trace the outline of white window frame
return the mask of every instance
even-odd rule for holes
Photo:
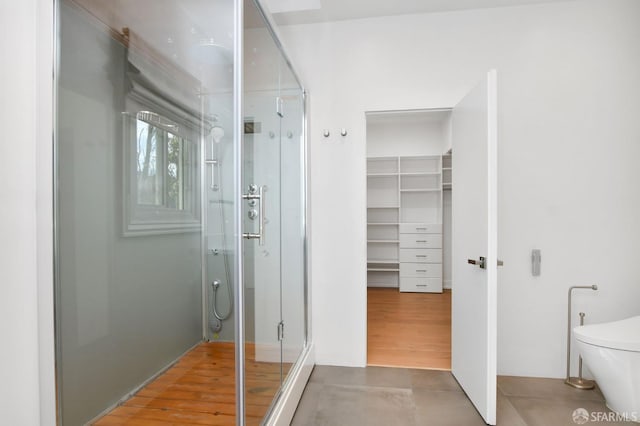
[[[123,166],[124,170],[123,207],[123,233],[124,237],[192,232],[199,232],[201,228],[200,209],[200,173],[198,133],[169,111],[158,105],[152,105],[148,100],[129,94],[126,101],[126,110],[123,114]],[[175,128],[170,131],[183,139],[184,143],[191,143],[188,160],[191,170],[183,181],[185,186],[184,190],[189,193],[183,205],[183,209],[170,208],[165,205],[152,205],[140,203],[138,199],[137,174],[137,114],[145,111],[163,118],[166,122],[177,123]],[[165,156],[166,144],[169,138],[163,138],[163,156]],[[162,161],[165,166],[167,161]]]

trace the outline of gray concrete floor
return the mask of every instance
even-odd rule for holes
[[[334,425],[339,426],[448,426],[481,426],[485,424],[450,372],[441,371],[375,367],[359,368],[316,366],[306,387],[292,422],[294,426]],[[591,416],[610,412],[605,405],[603,396],[598,390],[588,391],[577,390],[563,384],[562,380],[502,376],[498,378],[498,403],[497,424],[501,426],[575,426],[573,411],[583,407]],[[588,421],[586,425],[639,425],[635,423],[610,421]]]

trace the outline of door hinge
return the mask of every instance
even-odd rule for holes
[[[281,97],[277,97],[276,100],[276,112],[278,116],[283,117],[284,117],[283,108],[283,100]]]
[[[281,321],[277,324],[277,335],[278,341],[282,341],[284,338],[284,323],[285,322]]]

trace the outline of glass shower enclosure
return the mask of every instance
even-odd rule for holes
[[[153,423],[192,421],[201,424],[270,424],[308,349],[308,302],[306,256],[306,173],[305,92],[258,2],[235,0],[58,0],[56,21],[55,244],[56,346],[59,425]]]

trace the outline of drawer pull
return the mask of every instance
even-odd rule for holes
[[[422,272],[426,273],[428,271],[426,270],[419,269],[421,270],[417,269],[416,268],[416,272]]]
[[[416,240],[416,243],[427,243],[427,240]]]
[[[427,287],[427,285],[425,284],[416,284],[416,287]]]
[[[426,255],[417,255],[414,257],[421,258],[425,258],[428,256]]]
[[[420,228],[418,227],[414,229],[419,230],[426,230],[428,229],[424,227]]]

